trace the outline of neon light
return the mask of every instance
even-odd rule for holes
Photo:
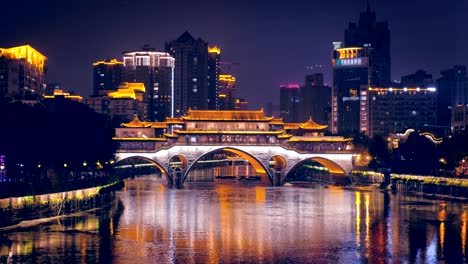
[[[280,88],[293,89],[298,89],[299,87],[299,85],[297,84],[284,84],[280,86]]]

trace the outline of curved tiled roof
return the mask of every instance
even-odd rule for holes
[[[265,117],[263,109],[259,110],[195,110],[189,109],[186,116],[182,116],[182,120],[199,121],[271,121],[274,117]]]
[[[305,123],[299,125],[299,128],[306,130],[322,130],[327,128],[329,126],[325,125],[322,125],[318,124],[312,120],[311,116],[308,121]]]
[[[124,127],[131,128],[147,128],[152,126],[152,123],[150,122],[143,122],[139,120],[137,115],[135,113],[134,118],[131,122],[127,123],[124,123],[120,124]]]

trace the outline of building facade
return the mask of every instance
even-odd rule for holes
[[[437,123],[441,126],[445,126],[449,127],[451,120],[451,109],[458,105],[468,105],[468,79],[467,75],[466,66],[457,65],[453,67],[453,68],[441,71],[441,77],[437,80],[438,94],[438,109],[437,107],[438,118]]]
[[[208,110],[217,110],[221,109],[220,106],[219,96],[220,82],[219,78],[220,74],[220,56],[221,52],[219,47],[216,46],[208,48]]]
[[[38,98],[40,98],[45,94],[46,80],[45,82],[46,68],[46,57],[38,51],[29,45],[28,45],[9,48],[0,48],[0,96],[7,97],[12,97],[19,100]]]
[[[361,12],[358,23],[351,22],[345,30],[345,37],[344,46],[345,48],[356,47],[365,47],[369,48],[371,52],[369,54],[372,58],[372,63],[370,80],[371,85],[378,86],[388,85],[391,80],[391,68],[390,45],[390,31],[388,27],[388,22],[376,22],[376,13],[367,6],[366,12]]]
[[[145,46],[140,51],[123,52],[123,62],[124,68],[123,81],[128,82],[135,82],[144,83],[146,88],[147,116],[142,118],[150,121],[163,120],[167,117],[174,115],[174,107],[175,103],[174,90],[174,77],[175,59],[169,53],[156,51],[152,48]]]
[[[234,110],[235,108],[235,90],[236,78],[233,76],[229,74],[220,74],[219,77],[219,83],[218,106],[218,110]]]
[[[166,43],[166,51],[172,55],[175,59],[174,95],[174,116],[180,116],[187,112],[188,109],[208,109],[208,44],[200,38],[196,39],[186,30],[178,39]]]
[[[129,83],[125,82],[120,85],[118,90],[114,92],[108,93],[109,103],[109,114],[112,119],[116,119],[125,122],[131,121],[135,115],[143,117],[147,116],[147,110],[146,91],[144,83]]]
[[[330,119],[331,109],[331,87],[324,85],[322,73],[318,73],[314,74],[305,76],[305,84],[300,89],[300,106],[299,121],[305,121],[312,117],[312,119],[322,124],[328,124]]]
[[[467,131],[468,123],[468,105],[458,105],[451,108],[452,112],[451,129],[452,133],[459,133],[461,134],[466,132]]]
[[[115,59],[100,61],[93,63],[93,96],[99,96],[106,95],[110,92],[117,91],[121,82],[122,82],[123,62],[120,62]]]
[[[370,85],[371,67],[370,49],[365,47],[341,48],[341,44],[336,44],[332,59],[333,75],[331,129],[332,133],[347,133],[360,132],[360,102],[361,98],[359,94],[362,86],[367,87]]]
[[[368,87],[362,86],[360,93],[360,130],[371,138],[375,135],[387,136],[390,133],[400,133],[410,128],[415,129],[424,129],[427,125],[434,124],[436,120],[437,97],[436,88],[430,88],[408,87],[402,88],[380,87]]]
[[[280,86],[280,115],[282,119],[283,117],[284,122],[298,122],[299,120],[300,91],[299,85],[295,84],[286,84]]]

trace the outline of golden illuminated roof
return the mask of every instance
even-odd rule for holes
[[[144,83],[134,82],[123,82],[119,85],[119,89],[133,89],[134,91],[145,92],[145,87]]]
[[[177,138],[180,136],[177,134],[164,134],[164,137],[171,138]]]
[[[181,117],[183,120],[194,121],[271,121],[274,117],[268,117],[264,116],[264,112],[263,109],[259,110],[195,110],[189,109],[186,116]]]
[[[57,89],[55,90],[53,95],[47,95],[43,97],[46,99],[54,99],[57,97],[63,97],[67,99],[79,101],[81,102],[82,100],[82,96],[76,95],[70,95],[70,93],[64,92],[62,91],[64,90]]]
[[[283,139],[288,139],[292,137],[294,135],[290,134],[281,134],[283,135],[278,135],[278,138]]]
[[[33,48],[29,45],[22,45],[24,46],[13,47],[4,49],[0,47],[0,56],[6,55],[14,59],[22,59],[26,60],[29,64],[33,65],[43,71],[45,62],[48,58]]]
[[[154,128],[167,128],[167,126],[166,122],[149,122],[147,123],[151,123],[151,127]]]
[[[286,130],[298,130],[299,128],[300,123],[284,123],[283,129],[284,128]]]
[[[167,117],[165,122],[167,125],[180,124],[184,124],[184,122],[181,118],[177,117]]]
[[[145,91],[145,87],[143,83],[134,83],[124,82],[120,84],[119,88],[116,92],[112,92],[108,94],[108,98],[109,97],[113,99],[137,99],[137,97],[136,93],[139,92],[144,93]]]
[[[279,117],[278,118],[274,118],[270,121],[270,125],[283,125],[285,124],[283,120],[283,118]]]
[[[152,123],[150,122],[144,122],[140,121],[137,115],[135,113],[134,118],[131,122],[127,123],[124,123],[120,124],[124,127],[131,128],[147,128],[152,126]]]
[[[305,123],[299,125],[300,128],[306,130],[322,130],[328,127],[327,125],[320,125],[313,121],[311,117],[310,117],[308,121]]]
[[[215,53],[220,54],[220,48],[216,46],[212,47],[208,47],[208,52],[211,53]]]
[[[180,134],[222,134],[243,135],[279,135],[284,133],[284,130],[272,131],[253,131],[223,130],[174,130],[175,133]]]
[[[320,125],[313,121],[311,117],[310,117],[308,121],[304,123],[284,123],[284,124],[283,128],[286,130],[297,130],[301,129],[306,130],[322,130],[328,127],[327,125]]]
[[[118,60],[116,59],[111,59],[113,60],[108,61],[110,60],[105,61],[107,60],[102,61],[98,61],[94,63],[93,62],[93,66],[102,65],[123,65],[123,62],[116,61]]]
[[[340,143],[347,142],[351,140],[351,138],[347,138],[336,136],[319,136],[315,137],[305,136],[294,136],[289,139],[288,142],[292,143],[295,142],[299,143],[300,142],[336,142]]]
[[[219,75],[219,79],[220,81],[231,82],[235,82],[236,80],[235,76],[228,74],[221,74]]]

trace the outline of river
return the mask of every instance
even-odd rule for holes
[[[145,176],[126,181],[126,186],[123,190],[116,192],[114,202],[105,207],[30,226],[0,231],[0,263],[221,263],[460,263],[466,263],[468,205],[460,203],[426,199],[420,196],[385,193],[373,188],[353,189],[315,185],[304,187],[269,187],[237,182],[207,185],[187,184],[183,190],[168,188],[160,178]]]

